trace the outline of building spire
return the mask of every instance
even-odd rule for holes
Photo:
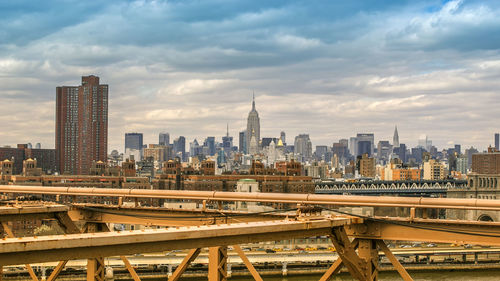
[[[396,124],[393,138],[393,146],[395,147],[399,147],[400,145],[399,141],[399,137],[397,127],[397,126]]]
[[[252,111],[255,111],[255,95],[253,91],[252,109]]]
[[[228,124],[227,122],[227,132],[226,136],[229,137],[229,133]]]

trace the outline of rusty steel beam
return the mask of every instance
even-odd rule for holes
[[[208,191],[164,190],[126,189],[102,188],[66,187],[49,187],[27,186],[0,185],[0,192],[9,193],[45,194],[75,196],[115,197],[128,198],[155,198],[217,201],[275,202],[276,203],[333,205],[342,206],[358,206],[391,207],[425,208],[479,210],[491,210],[500,211],[500,200],[472,199],[438,198],[399,197],[379,196],[381,197],[367,196],[329,195],[307,194],[271,193],[254,193],[232,192]]]
[[[319,281],[327,281],[329,280],[336,274],[340,271],[343,265],[342,259],[340,257],[336,259],[336,260],[332,265],[323,275],[320,279]]]
[[[51,219],[55,218],[56,214],[64,213],[68,211],[69,207],[64,205],[56,204],[43,204],[21,203],[12,205],[0,206],[0,222],[16,221],[25,220],[34,220]]]
[[[135,281],[141,281],[140,277],[139,277],[134,268],[130,263],[128,259],[124,256],[120,256],[120,257],[131,276],[134,280]]]
[[[408,273],[406,270],[397,259],[387,246],[383,240],[375,240],[379,248],[383,251],[385,255],[389,260],[400,275],[403,280],[406,281],[413,281],[413,279]]]
[[[74,234],[81,233],[81,230],[77,227],[73,221],[69,216],[68,213],[64,212],[65,213],[56,213],[55,216],[59,225],[64,231],[65,233],[70,234]]]
[[[379,253],[377,247],[376,240],[370,239],[359,239],[358,255],[361,259],[365,261],[366,266],[365,267],[365,273],[367,280],[374,281],[378,281],[379,261]]]
[[[209,247],[209,257],[208,280],[211,281],[227,281],[227,258],[228,260],[227,251],[227,246],[218,246],[216,247]]]
[[[59,260],[85,259],[106,256],[115,256],[171,250],[223,246],[238,244],[280,240],[294,238],[327,235],[331,232],[332,227],[341,226],[351,223],[354,219],[344,218],[333,218],[329,219],[306,221],[284,221],[245,223],[224,225],[142,230],[117,232],[106,232],[18,238],[8,238],[0,242],[0,265],[14,265],[26,263],[35,263]]]
[[[60,261],[48,278],[47,281],[55,281],[63,269],[65,265],[66,265],[68,261],[67,260],[65,261]]]
[[[169,281],[178,281],[189,265],[197,258],[201,251],[201,248],[197,248],[195,249],[191,249],[180,264],[179,265],[172,275],[168,280]]]
[[[87,260],[87,281],[104,281],[105,270],[104,259],[103,257],[97,257],[95,258],[91,258]]]
[[[245,212],[207,209],[195,209],[191,210],[187,209],[176,209],[157,207],[139,207],[96,204],[73,204],[71,210],[67,213],[73,221],[81,221],[101,223],[113,223],[134,224],[164,226],[190,226],[220,224],[231,223],[269,221],[281,220],[287,218],[296,218],[296,213],[291,214],[271,213],[260,214],[258,213],[254,214]]]
[[[344,265],[348,270],[352,277],[356,278],[357,280],[361,280],[365,281],[369,279],[366,278],[367,271],[366,270],[366,261],[360,258],[356,252],[356,246],[359,245],[359,240],[357,244],[351,242],[347,236],[344,227],[337,227],[332,229],[330,237],[339,257],[342,261]]]
[[[350,237],[354,237],[362,239],[376,239],[406,241],[416,241],[442,243],[470,244],[490,246],[500,246],[500,225],[497,223],[490,223],[464,222],[460,223],[450,220],[421,220],[412,222],[404,219],[386,218],[386,220],[376,220],[378,221],[367,220],[362,224],[357,225],[353,224],[345,227],[347,233]]]
[[[15,238],[15,236],[14,234],[6,222],[2,222],[0,223],[2,226],[4,231],[10,239],[11,238]],[[39,281],[39,280],[36,275],[30,264],[25,264],[25,266],[30,276],[33,281]]]
[[[234,245],[233,247],[251,274],[255,281],[263,281],[262,277],[260,275],[253,265],[249,260],[239,245]]]

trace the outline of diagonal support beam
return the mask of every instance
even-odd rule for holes
[[[344,227],[332,227],[332,233],[330,237],[333,244],[336,250],[344,265],[348,270],[351,276],[359,280],[370,280],[366,275],[366,261],[360,258],[357,254],[354,246],[350,241],[345,231]]]
[[[138,275],[135,270],[130,263],[128,259],[124,256],[120,256],[125,265],[125,266],[134,280],[135,281],[141,281],[140,277]]]
[[[61,272],[68,261],[60,261],[57,266],[56,266],[51,274],[48,278],[47,281],[52,281],[56,280],[56,279]]]
[[[339,257],[325,273],[320,279],[320,281],[326,281],[330,280],[331,277],[336,274],[340,271],[343,265],[342,259]]]
[[[320,281],[328,281],[332,276],[336,274],[342,269],[343,263],[341,258],[339,257],[325,273],[320,279]],[[353,249],[357,249],[359,244],[359,239],[355,238],[351,243],[351,245],[355,248]]]
[[[413,281],[412,277],[410,276],[406,270],[392,253],[383,240],[375,240],[378,242],[376,242],[379,248],[384,252],[386,257],[387,257],[394,267],[398,272],[403,279],[405,281]]]
[[[180,276],[184,273],[188,266],[194,261],[201,251],[201,248],[191,249],[190,251],[168,280],[169,281],[175,281],[179,280]]]
[[[6,222],[1,222],[1,224],[4,230],[8,237],[12,238],[16,238],[14,234]],[[33,281],[39,281],[39,280],[35,273],[30,264],[25,264],[25,266],[30,276]]]
[[[59,212],[55,214],[56,218],[60,227],[63,228],[64,232],[68,234],[74,234],[81,233],[81,231],[70,218],[67,212]]]
[[[35,273],[30,264],[25,264],[25,266],[30,276],[33,281],[39,281],[39,280]]]
[[[252,264],[247,257],[239,245],[234,245],[233,247],[235,251],[236,251],[247,268],[251,274],[255,281],[263,281],[262,277],[260,275]]]

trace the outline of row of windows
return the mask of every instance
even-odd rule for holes
[[[495,195],[479,195],[478,194],[477,199],[490,199],[495,200],[497,199]],[[470,197],[470,198],[474,198],[472,194]]]

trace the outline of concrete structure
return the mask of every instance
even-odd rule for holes
[[[486,174],[470,173],[468,176],[468,184],[466,188],[455,188],[448,190],[447,197],[452,198],[461,198],[478,199],[495,200],[500,199],[500,174]],[[476,210],[447,210],[447,218],[478,221],[491,221],[500,222],[500,211]]]
[[[62,86],[56,88],[56,141],[55,145],[56,149],[56,157],[59,164],[60,172],[64,174],[89,174],[91,164],[93,160],[107,161],[108,125],[108,85],[100,84],[99,77],[91,75],[82,77],[82,85],[78,86]]]
[[[238,180],[235,192],[260,192],[259,188],[259,184],[256,180],[252,179],[240,179],[242,180]],[[235,209],[238,210],[251,210],[255,213],[255,207],[258,205],[254,202],[249,202],[249,203],[242,201],[244,202],[236,202]]]

